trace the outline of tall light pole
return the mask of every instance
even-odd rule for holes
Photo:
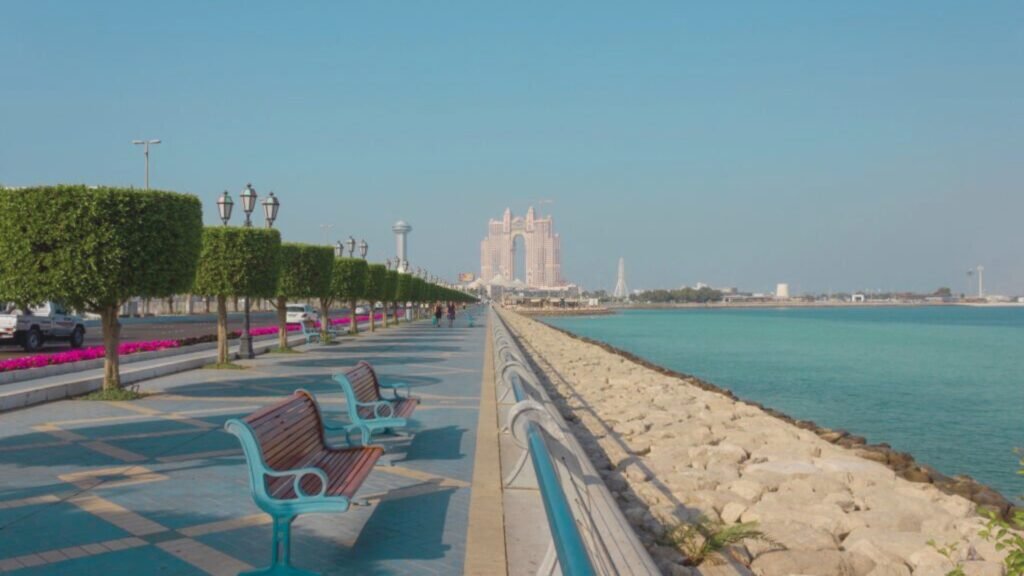
[[[150,140],[133,140],[131,144],[144,146],[145,168],[145,188],[149,190],[149,149],[150,145],[156,145],[161,143],[161,139],[154,139]]]
[[[239,340],[239,356],[243,359],[253,359],[255,355],[252,345],[252,338],[250,330],[250,322],[251,296],[247,294],[245,297],[243,330]],[[244,226],[247,228],[251,227],[251,216],[256,207],[257,193],[251,184],[247,184],[240,194],[245,220]]]
[[[983,285],[983,279],[984,267],[980,265],[977,266],[978,280],[978,295],[979,299],[984,298]]]

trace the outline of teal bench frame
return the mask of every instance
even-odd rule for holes
[[[360,361],[355,367],[343,373],[336,374],[332,377],[341,386],[346,398],[346,408],[350,424],[345,427],[346,439],[351,432],[358,431],[363,444],[369,444],[373,434],[380,432],[390,432],[410,426],[408,418],[419,403],[419,399],[410,395],[408,384],[400,382],[382,384],[372,366],[367,361]],[[358,392],[349,376],[351,373],[361,378],[355,383],[359,388]],[[386,398],[381,395],[381,388],[391,391],[391,398]],[[405,413],[396,417],[396,410]],[[400,394],[399,390],[405,390],[405,395]],[[373,410],[368,415],[367,410]]]
[[[315,327],[311,321],[309,324],[311,329],[307,330],[307,322],[299,322],[302,336],[305,338],[305,343],[310,345],[314,340],[319,344],[321,341],[321,336],[319,331]]]
[[[336,447],[326,441],[324,429],[342,429],[325,421],[315,398],[310,392],[300,389],[281,401],[257,411],[244,419],[229,419],[224,428],[240,440],[247,463],[251,493],[256,505],[273,518],[273,528],[271,565],[260,570],[244,572],[238,576],[319,576],[315,573],[296,568],[290,564],[291,524],[298,515],[309,513],[345,512],[353,505],[364,504],[352,498],[383,453],[383,448],[379,446]],[[251,425],[258,422],[260,431],[272,430],[274,460],[292,460],[292,455],[286,451],[293,444],[307,447],[294,468],[280,470],[272,468],[265,459],[263,444]],[[336,455],[340,452],[350,452],[356,461],[354,467],[337,470],[326,470],[316,466],[314,456]],[[278,498],[268,493],[268,480],[293,477],[291,485],[279,484],[273,491],[285,490],[285,498]],[[339,479],[347,495],[327,495],[328,487],[334,486]],[[299,433],[318,437],[318,442],[294,437]],[[318,421],[304,423],[308,418]],[[333,457],[336,462],[344,459]]]

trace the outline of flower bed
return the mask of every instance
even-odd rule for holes
[[[39,354],[0,361],[0,372],[4,372],[49,366],[103,358],[105,354],[103,345],[55,353]],[[118,348],[119,357],[140,352],[148,352],[216,341],[215,334],[197,337],[189,337],[176,340],[163,340],[122,343]],[[277,326],[264,326],[250,329],[250,334],[255,337],[277,334],[279,330]],[[331,319],[331,325],[344,325],[349,323],[349,317]],[[288,331],[293,332],[302,330],[297,324],[288,324]],[[237,330],[228,334],[229,339],[237,339],[241,333]],[[363,315],[356,318],[360,322],[368,320],[369,315]],[[383,314],[376,314],[375,319],[382,320]],[[315,327],[319,328],[321,324],[317,323]]]

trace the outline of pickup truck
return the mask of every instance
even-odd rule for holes
[[[72,348],[79,348],[84,344],[85,331],[84,320],[80,317],[69,313],[60,303],[47,302],[39,306],[18,309],[15,305],[0,303],[0,344],[5,344],[4,340],[13,340],[14,344],[23,347],[25,351],[32,352],[38,351],[47,340],[67,340]]]

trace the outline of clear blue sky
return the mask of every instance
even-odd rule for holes
[[[444,275],[479,269],[479,245],[489,218],[547,197],[563,240],[564,274],[590,288],[614,286],[617,257],[625,256],[631,287],[675,286],[700,281],[764,291],[785,280],[802,290],[964,288],[966,267],[985,264],[987,285],[1004,293],[1024,293],[1024,2],[1010,1],[661,3],[529,2],[4,2],[0,37],[0,181],[8,185],[67,182],[143,185],[142,152],[128,143],[135,138],[163,138],[152,154],[152,186],[195,193],[205,201],[207,222],[215,222],[214,199],[225,188],[236,194],[247,181],[282,198],[280,225],[286,240],[319,242],[321,222],[335,224],[333,236],[366,238],[377,260],[394,253],[390,224],[399,217],[411,221],[410,260]]]

